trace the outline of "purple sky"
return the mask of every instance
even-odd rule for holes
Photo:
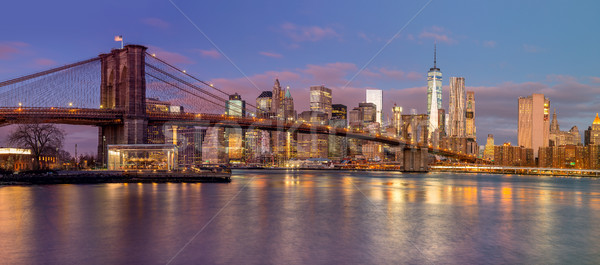
[[[543,92],[551,101],[551,107],[556,108],[561,128],[567,130],[576,124],[582,133],[600,110],[600,77],[595,68],[600,55],[597,45],[600,37],[596,32],[600,24],[597,14],[600,4],[595,1],[579,1],[575,4],[562,1],[500,1],[430,1],[394,1],[368,2],[340,1],[172,1],[160,1],[42,1],[32,2],[12,1],[2,4],[4,12],[0,19],[0,81],[93,57],[119,46],[113,41],[114,35],[124,35],[125,42],[146,45],[158,56],[227,91],[240,93],[245,100],[253,103],[262,90],[271,90],[275,76],[286,86],[290,86],[298,112],[308,109],[308,90],[310,85],[324,84],[333,89],[333,102],[346,104],[350,109],[365,99],[365,88],[384,89],[384,111],[387,115],[393,103],[423,113],[426,105],[426,73],[432,65],[433,42],[438,44],[438,67],[442,70],[444,87],[443,108],[448,106],[448,81],[450,76],[465,76],[467,89],[475,91],[478,144],[484,144],[487,133],[495,134],[496,144],[517,141],[517,97]],[[77,142],[80,152],[96,152],[97,130],[92,127],[69,126],[66,149],[72,152]],[[0,145],[5,145],[4,136],[9,128],[0,128]],[[425,6],[412,22],[406,23]],[[390,39],[405,26],[396,38]]]

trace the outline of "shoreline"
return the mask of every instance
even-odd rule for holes
[[[18,174],[0,175],[0,185],[37,185],[60,184],[92,184],[115,183],[227,183],[231,182],[231,173],[196,173],[174,172],[135,172],[113,171],[67,171],[69,172],[45,173],[26,173]]]

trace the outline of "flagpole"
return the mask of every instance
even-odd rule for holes
[[[123,39],[121,36],[121,49],[123,49]]]

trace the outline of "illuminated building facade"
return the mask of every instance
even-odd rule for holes
[[[297,150],[297,159],[318,158],[327,158],[328,154],[328,135],[325,135],[313,133],[312,134],[298,133]],[[319,111],[305,111],[298,115],[298,120],[304,123],[308,123],[314,125],[327,125],[329,115]]]
[[[545,98],[543,94],[532,94],[531,96],[525,97],[519,97],[518,102],[518,145],[527,148],[532,148],[534,151],[534,155],[537,159],[539,148],[549,146],[550,123],[549,119],[550,99]]]
[[[442,108],[442,74],[439,68],[437,68],[437,64],[436,47],[434,47],[434,65],[429,71],[427,75],[427,104],[428,126],[428,137],[438,129],[438,125],[440,117],[438,115],[438,109]]]
[[[382,116],[383,118],[382,111],[383,104],[382,95],[382,90],[376,89],[367,89],[366,92],[366,102],[375,104],[376,112],[376,117],[375,121],[379,123],[380,125],[382,122]]]
[[[310,111],[319,111],[324,113],[328,115],[328,120],[332,115],[332,90],[328,88],[323,85],[319,86],[310,86]]]
[[[466,137],[471,139],[476,140],[476,136],[475,115],[475,104],[474,91],[467,91],[466,96],[466,108],[465,117]]]
[[[400,106],[396,106],[396,103],[392,108],[392,115],[391,126],[394,130],[394,136],[398,136],[401,134],[402,122],[402,107]]]
[[[341,136],[329,135],[328,144],[328,156],[330,159],[339,160],[347,156],[348,142],[348,138]],[[332,104],[332,117],[329,121],[329,126],[337,128],[347,128],[348,124],[347,115],[347,106],[342,104]]]
[[[240,163],[244,162],[245,146],[244,139],[245,134],[245,130],[238,128],[226,128],[224,137],[225,141],[226,152],[228,156],[228,162],[233,163]],[[226,103],[226,114],[230,116],[241,117],[246,117],[246,109],[245,102],[238,93],[233,94],[235,95],[230,95],[229,99]]]
[[[466,137],[466,129],[465,125],[466,111],[466,106],[465,101],[466,97],[465,84],[465,79],[462,77],[450,77],[450,84],[449,115],[450,131],[448,136],[453,137]]]
[[[489,160],[493,160],[494,158],[494,138],[492,134],[488,134],[487,141],[485,146],[483,158]]]
[[[529,148],[525,148],[521,146],[512,146],[509,142],[499,146],[494,146],[494,164],[504,166],[534,166],[535,162],[533,149]]]
[[[584,142],[586,146],[589,145],[600,145],[600,119],[597,113],[595,118],[591,126],[590,125],[586,131],[585,130]]]

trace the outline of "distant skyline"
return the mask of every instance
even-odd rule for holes
[[[449,77],[465,77],[466,90],[475,92],[476,111],[475,116],[479,144],[484,146],[487,134],[493,134],[497,145],[508,141],[517,144],[518,97],[542,92],[549,99],[551,110],[556,108],[560,126],[566,130],[576,124],[581,132],[593,123],[596,112],[600,112],[600,76],[595,69],[600,53],[597,47],[600,37],[594,31],[600,24],[596,12],[600,7],[596,1],[581,1],[568,5],[559,1],[530,2],[432,1],[378,56],[373,57],[428,1],[401,2],[387,1],[377,3],[337,1],[305,1],[295,2],[265,1],[254,2],[238,1],[173,1],[177,7],[167,1],[110,1],[92,2],[70,1],[8,2],[1,5],[6,11],[0,19],[3,34],[0,38],[0,81],[93,57],[119,47],[120,43],[114,41],[114,35],[122,35],[126,43],[147,45],[152,53],[231,93],[238,92],[245,101],[253,103],[260,92],[271,89],[275,78],[279,78],[283,87],[289,86],[298,113],[309,109],[309,86],[323,84],[332,90],[333,104],[343,104],[352,109],[365,99],[365,89],[383,89],[383,111],[387,119],[395,102],[407,113],[414,108],[419,113],[427,113],[427,72],[433,65],[433,43],[437,43],[437,65],[443,73],[443,108],[447,110]],[[66,149],[72,153],[76,142],[80,153],[96,152],[96,129],[89,127],[70,127]],[[202,32],[198,31],[177,8],[193,21]],[[5,137],[0,137],[0,145],[6,145]],[[0,128],[3,133],[11,128]]]

